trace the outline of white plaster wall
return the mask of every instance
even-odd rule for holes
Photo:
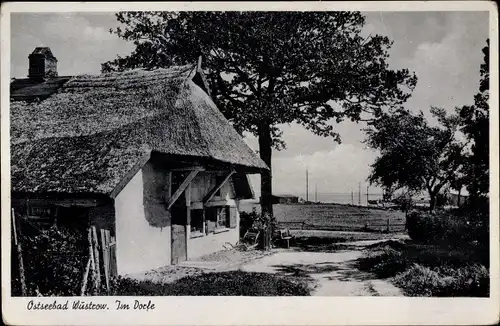
[[[210,234],[195,238],[190,238],[190,233],[188,230],[188,245],[187,249],[188,259],[189,260],[205,255],[220,251],[224,249],[223,245],[227,242],[234,245],[238,242],[239,238],[239,224],[240,220],[239,216],[239,212],[237,212],[237,224],[236,228],[232,228],[222,232],[218,233],[210,233]]]
[[[116,248],[118,274],[121,275],[140,272],[171,264],[171,234],[170,225],[162,228],[151,226],[148,222],[145,217],[143,194],[143,172],[141,169],[118,195],[115,199],[116,223],[116,239],[117,243]]]

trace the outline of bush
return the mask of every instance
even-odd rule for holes
[[[406,222],[409,236],[414,240],[424,242],[447,241],[451,243],[466,243],[477,242],[483,245],[487,244],[489,239],[488,224],[488,219],[483,217],[478,217],[477,212],[471,211],[458,210],[454,211],[440,211],[433,213],[414,211],[408,214]]]
[[[470,265],[456,269],[454,268],[436,268],[432,269],[418,264],[415,264],[406,271],[396,276],[393,281],[395,285],[401,287],[408,296],[460,297],[487,297],[489,294],[489,274],[487,269],[481,265]]]
[[[290,281],[276,275],[264,273],[254,273],[238,271],[230,271],[232,272],[209,273],[193,276],[187,276],[173,283],[168,284],[162,283],[156,283],[149,281],[138,281],[126,278],[118,278],[112,282],[112,295],[121,296],[304,296],[309,295],[310,291],[306,284]]]
[[[80,233],[58,228],[54,226],[49,229],[40,231],[37,235],[31,236],[23,236],[20,240],[22,244],[26,286],[27,290],[29,296],[72,296],[79,295],[83,274],[88,258],[87,239]],[[15,249],[13,244],[12,249],[12,296],[21,296],[21,290],[17,256]]]
[[[359,269],[369,271],[376,274],[379,277],[384,278],[391,277],[401,272],[405,271],[410,264],[408,257],[403,253],[399,251],[395,250],[391,248],[385,248],[381,251],[369,252],[366,256],[358,260],[358,265]]]
[[[247,230],[251,228],[257,229],[261,229],[269,226],[273,226],[273,220],[267,215],[263,215],[258,213],[254,208],[251,213],[245,212],[240,212],[240,237],[243,237]]]
[[[445,220],[441,218],[443,216],[438,216],[433,214],[417,211],[413,211],[408,214],[406,222],[407,224],[408,233],[411,239],[418,241],[428,242],[439,238],[443,233],[445,229]]]

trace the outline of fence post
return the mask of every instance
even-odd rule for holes
[[[390,221],[391,220],[387,219],[387,232],[390,232]]]
[[[106,240],[105,231],[104,229],[100,229],[101,241],[101,245],[103,256],[104,273],[105,277],[106,287],[109,294],[110,288],[110,283],[109,262],[109,249],[108,244]]]
[[[20,236],[21,234],[21,230],[19,222],[18,224],[18,219],[16,218],[14,208],[12,208],[12,224],[14,235],[14,242],[16,249],[18,257],[18,265],[20,277],[21,289],[22,296],[27,296],[27,291],[25,279],[24,268],[22,253],[22,249],[20,239],[18,239],[18,231]]]
[[[96,277],[97,275],[96,284],[98,288],[97,290],[99,294],[100,293],[101,279],[100,267],[99,250],[99,244],[96,228],[95,226],[91,226],[92,234],[92,240],[94,252],[94,257],[96,268]]]
[[[96,291],[98,291],[98,279],[97,275],[98,265],[96,267],[96,262],[95,257],[92,230],[90,227],[88,230],[89,258],[91,263],[92,277],[91,275],[93,288],[92,290],[92,294],[97,294]]]
[[[88,280],[89,270],[90,272],[91,262],[92,258],[90,256],[89,258],[84,273],[81,290],[81,296],[84,296],[85,294],[87,284]]]

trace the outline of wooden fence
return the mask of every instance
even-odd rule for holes
[[[95,226],[91,226],[88,231],[89,256],[82,282],[81,295],[92,294],[99,294],[103,288],[108,294],[111,289],[111,278],[117,275],[116,264],[115,248],[116,243],[114,237],[111,237],[109,230],[99,229],[99,233]],[[92,286],[88,286],[90,280]]]
[[[79,253],[72,252],[58,252],[57,255],[62,256],[82,256],[82,259],[87,258],[87,262],[83,271],[83,277],[81,281],[80,295],[97,295],[111,292],[111,278],[117,275],[116,256],[116,252],[115,248],[116,244],[115,238],[111,236],[110,231],[103,229],[97,229],[94,225],[87,229],[88,233],[88,246],[87,253],[83,252]],[[27,286],[28,281],[25,274],[24,261],[24,245],[29,244],[22,241],[23,237],[21,225],[21,220],[37,232],[36,234],[44,234],[44,232],[33,223],[19,215],[12,208],[11,215],[11,225],[12,237],[15,253],[13,259],[15,266],[13,271],[19,278],[22,296],[27,296],[29,293]],[[56,239],[48,238],[53,241],[59,241]],[[49,238],[45,234],[44,237]]]
[[[401,232],[406,230],[406,226],[405,223],[398,223],[392,222],[389,218],[383,223],[365,223],[364,225],[358,224],[342,224],[344,225],[336,224],[329,225],[321,224],[313,224],[307,221],[299,221],[279,222],[277,223],[279,228],[285,228],[293,230],[312,230],[335,231],[347,231],[370,232]]]

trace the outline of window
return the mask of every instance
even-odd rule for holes
[[[27,218],[35,222],[40,226],[47,226],[47,227],[51,226],[55,223],[56,213],[56,208],[49,206],[39,206],[29,205],[27,208]]]
[[[191,210],[191,230],[192,236],[198,236],[203,234],[203,223],[204,225],[203,216],[203,210],[201,209],[193,209],[195,210]]]
[[[222,228],[228,228],[229,226],[229,222],[228,218],[229,216],[227,207],[217,207],[217,214],[216,227],[217,229]]]
[[[229,221],[228,206],[218,206],[216,207],[209,207],[206,209],[207,231],[208,233],[216,231],[218,229],[222,229],[229,228]]]

